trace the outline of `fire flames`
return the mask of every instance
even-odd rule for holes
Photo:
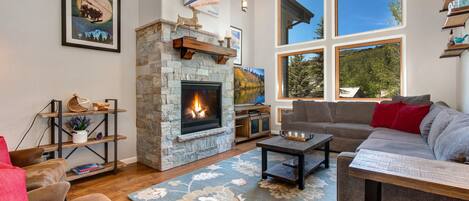
[[[203,106],[200,99],[198,94],[195,94],[193,102],[192,107],[188,109],[189,113],[193,119],[198,119],[205,118],[206,116],[207,109],[203,107]]]

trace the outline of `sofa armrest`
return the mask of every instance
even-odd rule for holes
[[[292,112],[283,112],[281,118],[282,116],[281,129],[284,130],[288,130],[292,128],[292,125],[291,124],[294,120],[294,113]]]
[[[55,184],[49,185],[45,187],[39,188],[28,192],[29,201],[64,201],[68,192],[70,188],[70,184],[67,182],[60,182]]]
[[[338,155],[337,160],[337,201],[364,201],[364,188],[365,184],[364,180],[349,176],[349,167],[351,163],[356,155],[356,153],[348,152],[343,152]]]
[[[32,149],[28,149],[22,150],[9,152],[12,164],[15,166],[19,167],[23,167],[36,164],[41,162],[43,161],[42,156],[44,152],[44,149],[40,148],[30,148]]]
[[[282,123],[289,123],[293,122],[294,117],[294,113],[291,111],[286,111],[288,112],[283,112],[282,115]]]

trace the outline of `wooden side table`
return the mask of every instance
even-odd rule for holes
[[[365,180],[365,201],[381,201],[381,183],[390,184],[407,188],[458,199],[469,200],[469,165],[443,161],[431,160],[407,156],[368,150],[360,150],[350,165],[349,174],[355,177],[360,178]]]

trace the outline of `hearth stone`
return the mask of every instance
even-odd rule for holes
[[[217,44],[217,36],[203,31],[198,31],[184,27],[178,28],[177,32],[171,32],[175,23],[164,20],[159,20],[137,29],[137,65],[136,69],[137,101],[137,153],[139,162],[156,169],[162,171],[182,165],[232,149],[234,140],[234,129],[233,72],[231,59],[226,65],[218,65],[210,55],[199,53],[195,54],[192,60],[181,60],[179,52],[172,47],[172,40],[185,36],[192,36],[201,41]],[[222,127],[198,132],[182,137],[181,132],[181,80],[193,81],[222,82]]]

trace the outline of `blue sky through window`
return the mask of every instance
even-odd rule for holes
[[[398,0],[338,0],[338,30],[339,36],[359,33],[376,30],[384,29],[396,26],[400,25],[394,18],[391,11],[390,12],[389,4]]]
[[[338,0],[338,29],[339,36],[359,33],[376,30],[384,29],[401,25],[394,18],[389,8],[389,3],[402,0]],[[298,0],[296,1],[315,14],[310,24],[302,23],[294,26],[288,33],[288,44],[310,41],[315,40],[319,37],[315,32],[320,22],[324,15],[324,0]]]
[[[311,24],[301,23],[296,25],[291,29],[289,31],[289,39],[288,44],[303,42],[314,40],[319,37],[320,38],[324,38],[319,36],[315,32],[320,22],[324,15],[324,0],[297,0],[297,1],[315,15],[311,20]]]

